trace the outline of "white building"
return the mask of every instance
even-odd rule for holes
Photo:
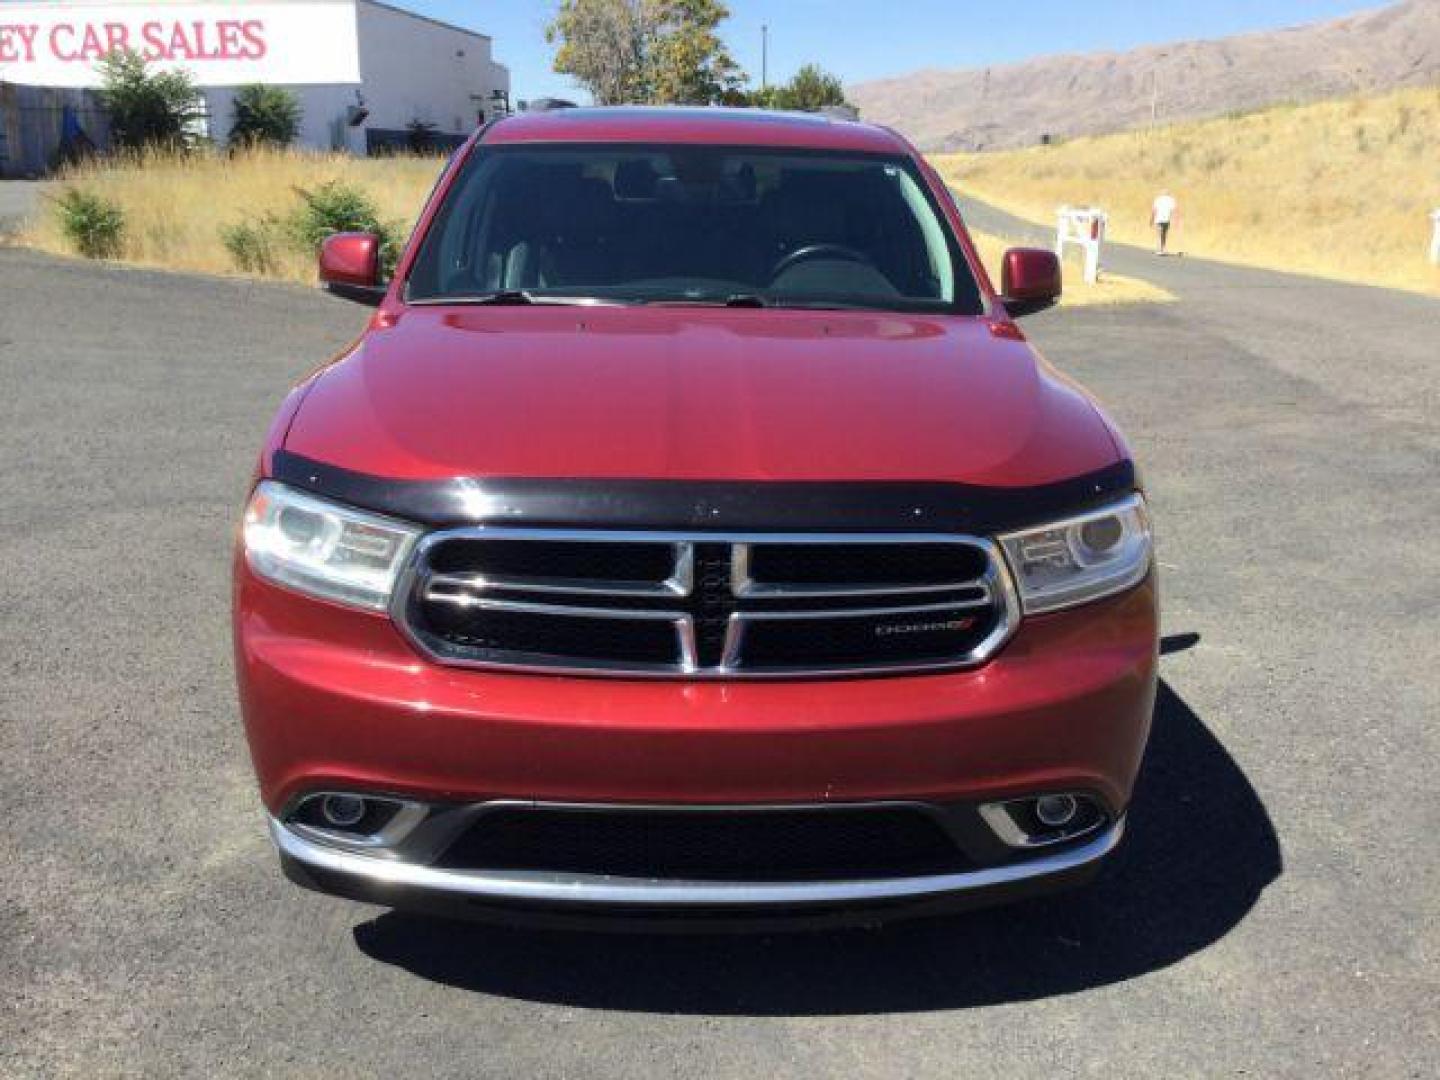
[[[282,86],[295,93],[303,110],[300,143],[316,149],[342,149],[357,153],[407,143],[412,128],[422,124],[434,145],[454,145],[509,101],[509,70],[494,61],[490,37],[373,0],[9,0],[0,4],[0,175],[40,173],[52,164],[66,131],[78,126],[103,146],[106,125],[92,94],[100,82],[95,63],[115,47],[136,49],[159,68],[181,67],[190,72],[205,96],[211,136],[223,144],[229,131],[236,88],[253,82]]]

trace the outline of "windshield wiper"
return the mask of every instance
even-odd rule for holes
[[[884,312],[898,310],[879,305],[830,300],[810,300],[787,299],[773,301],[770,306],[788,309],[818,311],[859,311]]]
[[[534,294],[526,290],[502,290],[494,293],[465,300],[465,302],[479,306],[527,306],[536,304],[539,300]]]
[[[737,308],[765,308],[771,306],[771,302],[764,296],[754,293],[734,293],[723,298],[717,297],[671,297],[657,298],[644,301],[648,306],[671,307],[714,307]]]
[[[412,301],[414,305],[519,306],[543,305],[558,306],[623,306],[623,302],[595,297],[577,296],[554,296],[534,293],[528,290],[501,290],[485,294],[430,297]]]
[[[662,307],[706,307],[758,309],[767,308],[824,311],[884,311],[893,310],[882,305],[855,303],[819,298],[812,300],[800,298],[771,298],[759,293],[739,292],[724,296],[696,297],[673,296],[669,297],[618,299],[589,296],[550,295],[522,289],[509,289],[480,294],[427,297],[410,301],[415,306],[559,306],[620,307],[638,305]]]
[[[665,298],[646,301],[650,306],[685,307],[765,308],[823,311],[880,311],[889,309],[873,305],[834,300],[820,299],[808,300],[801,298],[773,298],[757,293],[740,292],[723,297]]]

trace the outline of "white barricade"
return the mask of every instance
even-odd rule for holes
[[[1081,246],[1084,252],[1084,280],[1092,285],[1098,280],[1100,265],[1101,250],[1108,222],[1108,214],[1097,208],[1079,208],[1064,206],[1058,210],[1056,252],[1057,256],[1063,260],[1067,243]]]
[[[1429,257],[1432,264],[1440,265],[1440,209],[1435,209],[1430,216],[1432,223],[1432,236],[1430,246]]]

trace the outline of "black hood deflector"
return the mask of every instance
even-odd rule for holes
[[[941,482],[809,482],[695,481],[575,478],[493,478],[416,480],[375,477],[281,451],[274,454],[272,477],[293,487],[360,508],[434,527],[488,524],[535,527],[750,532],[842,531],[992,534],[1062,518],[1130,494],[1137,488],[1136,471],[1129,460],[1065,481],[1024,488],[997,487]]]

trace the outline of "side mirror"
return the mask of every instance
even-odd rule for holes
[[[1019,248],[1006,251],[1002,261],[1002,302],[1009,313],[1016,317],[1042,310],[1053,305],[1062,295],[1062,271],[1060,261],[1052,251],[1033,248]]]
[[[323,241],[319,256],[319,277],[323,287],[335,295],[373,306],[380,304],[386,291],[380,281],[379,240],[373,233],[334,233]]]

